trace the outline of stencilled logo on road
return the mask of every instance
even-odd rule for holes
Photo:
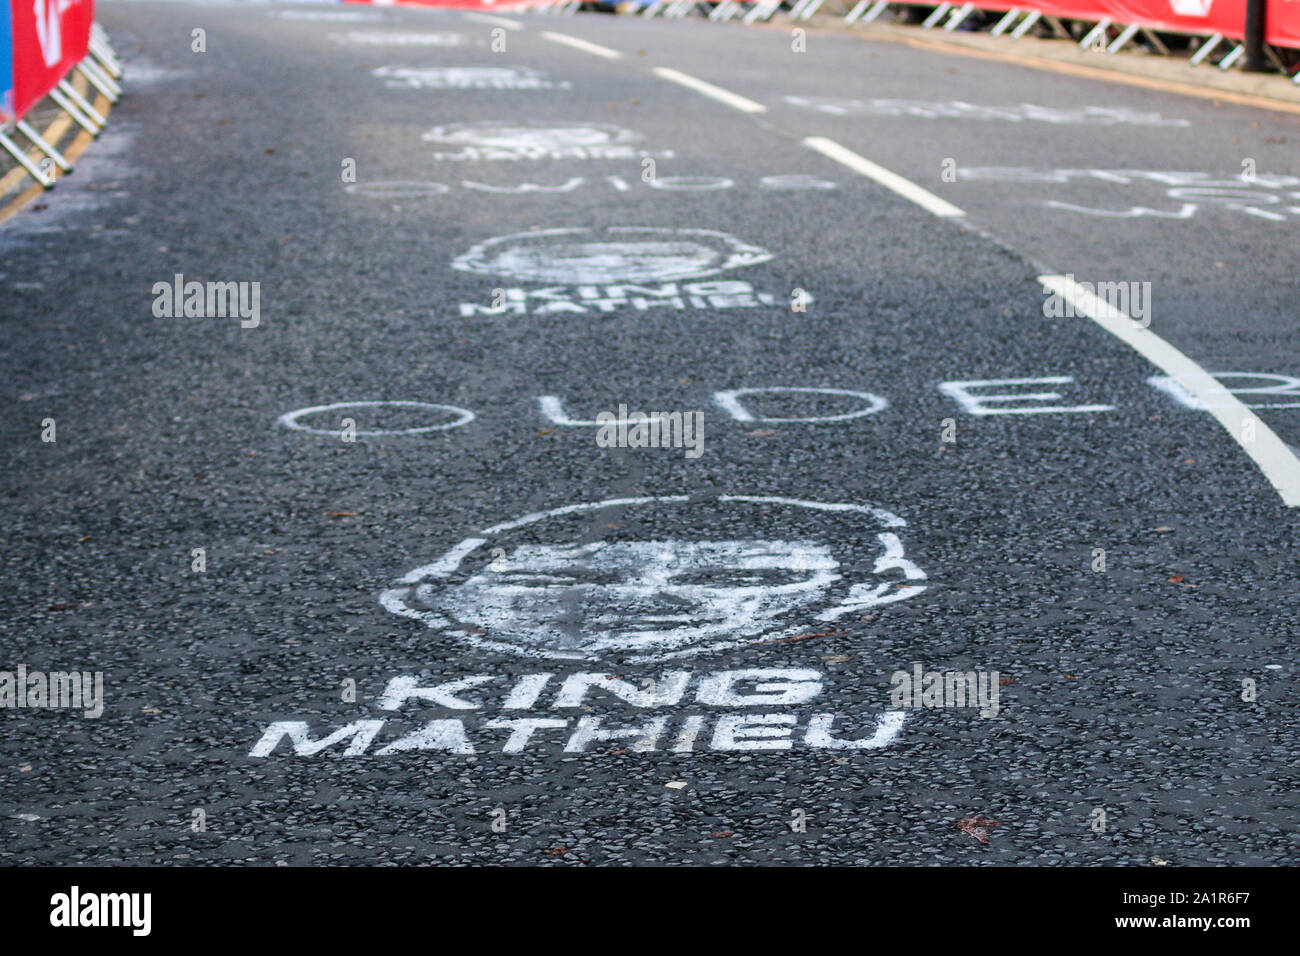
[[[605,229],[565,228],[533,231],[494,238],[478,245],[453,261],[453,267],[462,271],[561,284],[537,288],[496,288],[487,304],[460,303],[460,316],[513,314],[608,313],[627,308],[643,312],[656,307],[674,310],[747,308],[778,305],[783,297],[756,291],[747,281],[719,280],[679,284],[675,280],[706,277],[771,260],[772,253],[717,230],[646,227],[610,227]],[[802,300],[806,307],[814,298],[805,290]]]
[[[779,642],[850,615],[915,596],[926,589],[926,574],[905,555],[900,533],[906,522],[895,514],[868,505],[819,502],[779,497],[724,496],[710,497],[668,496],[613,499],[565,506],[497,524],[459,542],[433,562],[414,568],[380,598],[388,611],[422,622],[440,635],[478,649],[529,657],[581,661],[613,658],[633,663],[660,661],[754,644]],[[689,527],[715,529],[692,537],[682,534]]]
[[[1185,127],[1191,125],[1187,120],[1165,118],[1156,113],[1143,112],[1121,107],[1103,107],[1055,108],[1028,103],[1000,106],[971,104],[963,101],[936,102],[901,99],[876,99],[864,100],[852,98],[785,96],[786,103],[832,115],[902,117],[933,119],[965,119],[1013,122],[1041,122],[1060,125],[1133,125],[1163,127]]]
[[[547,661],[524,673],[514,663],[503,671],[457,675],[407,671],[390,678],[360,718],[315,732],[307,720],[276,720],[265,726],[249,757],[388,756],[426,751],[459,755],[526,752],[599,753],[787,752],[799,749],[865,754],[887,747],[899,737],[907,715],[901,709],[842,717],[820,701],[827,681],[819,669],[767,660],[697,672],[670,664],[646,673],[638,665],[740,647],[768,659],[809,638],[839,634],[838,621],[923,592],[927,575],[903,554],[903,518],[873,506],[765,496],[677,496],[614,499],[563,506],[494,525],[458,543],[435,561],[414,570],[380,598],[386,609],[421,622],[472,652],[494,652]],[[587,660],[618,657],[618,670],[588,669]],[[550,661],[582,662],[570,671]]]
[[[584,228],[561,228],[519,233],[495,238],[477,245],[452,262],[453,269],[534,281],[582,284],[664,281],[711,276],[729,270],[768,261],[773,258],[771,252],[716,230],[643,227],[610,227],[603,230]]]
[[[446,32],[424,33],[393,33],[377,30],[364,31],[357,30],[340,33],[329,33],[328,38],[333,41],[345,44],[376,46],[460,47],[469,45],[469,39],[463,34]]]
[[[554,122],[514,123],[489,121],[451,124],[436,127],[423,134],[422,140],[446,147],[456,147],[456,152],[436,152],[432,159],[440,161],[506,161],[548,159],[608,159],[633,160],[648,156],[671,159],[673,152],[664,150],[651,153],[634,145],[642,140],[641,134],[613,125],[583,122]]]
[[[1123,169],[1048,169],[1021,167],[959,167],[957,173],[958,181],[1027,184],[1049,184],[1087,187],[1091,195],[1097,185],[1149,188],[1154,184],[1169,201],[1164,208],[1142,205],[1111,209],[1073,203],[1059,199],[1033,200],[1050,208],[1101,218],[1116,219],[1151,218],[1185,220],[1195,217],[1201,210],[1233,212],[1272,222],[1292,222],[1300,213],[1300,176],[1260,172],[1250,176],[1226,176],[1202,172]]]
[[[271,13],[275,18],[292,21],[315,22],[376,22],[382,19],[378,14],[365,13],[360,11],[334,11],[288,10]]]
[[[572,85],[567,81],[553,81],[540,71],[525,67],[409,67],[387,66],[373,70],[372,75],[382,78],[388,88],[421,89],[500,89],[521,90],[566,89]]]

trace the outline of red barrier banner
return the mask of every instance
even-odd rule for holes
[[[20,119],[31,106],[52,90],[87,53],[93,14],[93,0],[11,0],[14,89],[14,111]]]
[[[1269,0],[1267,8],[1266,31],[1266,42],[1277,46],[1300,48],[1300,0]]]
[[[1205,35],[1220,33],[1227,37],[1241,38],[1244,31],[1246,0],[1100,0],[1105,15],[1122,24],[1138,23],[1151,29],[1181,33]]]
[[[1097,22],[1106,16],[1119,25],[1138,24],[1152,30],[1204,36],[1217,33],[1234,40],[1241,40],[1244,34],[1246,0],[1024,0],[1019,6],[1062,18]],[[1266,42],[1274,45],[1300,48],[1300,0],[1267,0]],[[979,8],[1001,11],[1013,5],[993,0],[989,3],[977,2]]]

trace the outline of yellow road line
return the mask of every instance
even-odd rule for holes
[[[0,210],[0,225],[11,218],[25,206],[46,191],[40,184],[35,182]],[[67,114],[60,111],[59,115],[40,134],[42,138],[56,148],[73,121]],[[72,163],[82,154],[94,137],[77,126],[78,135],[65,149],[59,150]],[[3,195],[15,187],[20,180],[29,174],[19,165],[0,179],[0,195]],[[112,106],[101,93],[93,105],[100,114],[107,118]],[[74,81],[74,88],[84,96],[88,88],[86,81],[78,74]],[[29,156],[37,165],[46,157],[32,146]]]

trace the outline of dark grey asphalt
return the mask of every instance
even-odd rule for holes
[[[1086,319],[1046,318],[1036,276],[1047,268],[1086,279],[1152,282],[1152,328],[1210,370],[1300,375],[1292,224],[1200,201],[1190,218],[1107,218],[1044,205],[1178,208],[1159,182],[939,180],[940,167],[1183,171],[1232,176],[1253,156],[1260,175],[1300,176],[1300,118],[814,32],[800,55],[782,30],[602,17],[529,18],[493,53],[493,25],[447,11],[282,5],[106,2],[100,15],[131,71],[111,128],[39,212],[22,213],[0,231],[5,516],[0,668],[102,670],[108,699],[101,719],[31,708],[0,712],[0,862],[21,863],[506,863],[1281,864],[1296,858],[1296,518],[1219,424],[1146,384],[1157,369]],[[393,582],[486,528],[565,505],[668,495],[691,499],[581,512],[558,520],[567,542],[755,539],[821,543],[835,551],[847,583],[872,575],[881,525],[863,514],[724,500],[748,496],[876,506],[907,522],[895,530],[927,590],[832,622],[794,612],[779,635],[658,663],[613,654],[542,661],[484,645],[498,634],[447,634],[380,606]],[[746,282],[763,297],[678,309],[625,302],[609,310],[481,313],[497,289],[568,285],[453,269],[452,262],[495,236],[586,228],[573,242],[615,241],[624,227],[719,230],[772,256],[698,281]],[[1001,674],[999,715],[922,708],[884,749],[834,749],[807,744],[811,714],[834,713],[836,739],[866,734],[889,705],[890,674],[913,665]],[[436,127],[485,122],[605,123],[641,135],[624,158],[447,159],[460,148],[421,138]],[[308,406],[374,400],[427,402],[471,410],[476,419],[452,430],[343,440],[276,427],[279,416]],[[549,394],[576,420],[618,407],[705,411],[705,452],[597,448],[591,428],[557,426],[538,411]],[[736,422],[711,400],[715,391],[777,386],[844,389],[882,396],[887,408],[839,423]],[[1098,124],[825,112],[785,97],[1121,109],[1189,125]],[[261,283],[261,325],[248,330],[231,318],[155,318],[151,288],[175,275]],[[1106,412],[971,416],[938,387],[944,382],[1065,376],[1064,404],[1114,406]],[[819,671],[822,691],[808,703],[721,706],[699,698],[702,677],[752,667]],[[968,222],[944,221],[800,145],[806,136],[828,136],[963,207]],[[600,671],[639,686],[670,671],[692,674],[681,705],[639,709],[598,691],[576,708],[551,706],[564,676]],[[273,721],[307,721],[314,739],[359,719],[386,721],[366,753],[250,753]],[[526,89],[390,88],[375,69],[506,67],[548,85]],[[708,745],[720,714],[794,714],[791,749],[719,752]],[[436,683],[488,676],[459,696],[482,707],[378,706],[386,683],[403,674]],[[578,718],[621,728],[668,719],[655,751],[616,741],[564,752]],[[429,722],[460,719],[475,753],[381,749]],[[769,106],[752,118],[653,75],[656,65],[682,70]],[[755,416],[806,417],[852,411],[853,399],[747,398]],[[489,720],[521,716],[568,720],[511,754]],[[501,700],[522,674],[555,674],[532,710],[502,711]],[[458,33],[457,45],[381,45],[347,33]],[[610,61],[546,41],[541,30],[569,33],[625,53]],[[432,419],[355,409],[358,429],[410,428]],[[1284,440],[1300,445],[1300,409],[1260,409]],[[667,750],[689,716],[707,718],[693,753]],[[552,540],[528,525],[500,532],[505,550]],[[971,816],[994,820],[986,846],[956,825]],[[654,157],[658,187],[642,182],[642,151]],[[805,313],[788,308],[796,287],[815,296]],[[356,160],[357,189],[340,182],[344,160]],[[57,421],[57,444],[39,440],[43,418]],[[207,30],[207,53],[190,52],[193,28]],[[208,570],[191,572],[191,549],[202,547]]]

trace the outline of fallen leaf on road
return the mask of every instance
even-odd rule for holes
[[[842,635],[847,632],[836,630],[829,630],[831,631],[811,633],[780,638],[769,641],[764,641],[756,642],[756,646],[781,643],[796,643],[816,638],[828,636],[837,636]]]
[[[684,789],[688,784],[684,781],[670,781],[665,786],[671,789]]]
[[[990,843],[987,827],[1000,826],[1002,822],[975,817],[973,818],[964,818],[957,821],[956,828],[970,835],[983,845]]]

